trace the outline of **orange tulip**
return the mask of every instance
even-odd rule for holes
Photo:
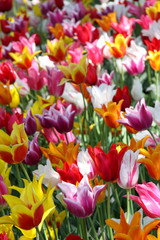
[[[140,152],[145,156],[146,156],[146,158],[142,158],[137,161],[140,163],[144,163],[150,176],[155,179],[159,181],[160,179],[160,144],[158,145],[157,145],[155,149],[153,149],[149,146],[148,145],[147,150],[143,149],[144,150]]]
[[[114,13],[110,13],[106,16],[102,16],[102,19],[96,19],[96,21],[99,25],[104,31],[109,31],[111,27],[111,23],[113,22],[117,22],[116,16],[116,12],[112,12]]]
[[[52,142],[50,142],[49,145],[49,149],[42,147],[40,147],[41,150],[45,157],[50,159],[50,160],[53,165],[53,166],[57,166],[63,169],[63,165],[66,160],[69,164],[70,165],[76,161],[78,152],[79,144],[75,145],[73,144],[75,143],[71,142],[68,145],[64,142],[59,143],[59,145],[57,146]]]
[[[8,105],[12,100],[12,98],[9,87],[9,82],[5,83],[7,84],[5,86],[1,81],[0,83],[0,104],[4,105]]]
[[[160,220],[155,220],[146,225],[142,231],[141,226],[141,221],[140,223],[141,216],[140,212],[135,212],[135,213],[130,224],[127,223],[125,217],[123,210],[121,208],[121,215],[120,224],[113,220],[109,219],[106,220],[107,225],[108,225],[115,230],[114,238],[116,239],[127,240],[145,240],[148,233],[157,226],[160,222]]]
[[[55,27],[50,26],[49,28],[50,32],[54,34],[54,36],[56,39],[60,39],[62,37],[63,39],[65,35],[63,30],[63,26],[61,24],[57,23],[56,23]]]
[[[146,141],[149,137],[149,135],[136,142],[134,138],[132,137],[130,141],[130,145],[128,145],[122,142],[117,142],[116,144],[120,146],[122,148],[127,147],[127,150],[131,150],[135,152],[139,149],[140,149],[140,153],[144,154],[142,153],[144,150],[144,146]]]
[[[125,55],[126,55],[127,48],[127,44],[130,36],[126,38],[123,38],[125,37],[121,34],[118,34],[115,39],[115,42],[114,43],[106,42],[106,44],[110,47],[110,51],[112,55],[116,58],[121,58]]]
[[[28,149],[28,138],[26,133],[24,129],[24,124],[17,125],[16,121],[13,125],[13,129],[10,136],[2,130],[0,130],[0,159],[10,164],[13,164],[18,163],[23,161],[27,153]]]
[[[112,101],[108,103],[107,108],[104,104],[101,110],[100,108],[93,109],[103,117],[104,121],[106,124],[107,125],[111,128],[116,128],[121,124],[116,121],[121,118],[120,114],[121,110],[121,107],[123,100],[120,100],[118,104],[116,102],[112,102]]]

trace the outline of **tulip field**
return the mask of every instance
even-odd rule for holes
[[[0,0],[0,240],[151,240],[160,240],[160,0],[9,0]]]

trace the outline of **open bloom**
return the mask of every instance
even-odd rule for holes
[[[152,68],[153,69],[157,71],[159,71],[160,69],[160,51],[154,50],[154,52],[152,51],[147,52],[150,54],[147,56],[147,59],[149,59],[149,62]]]
[[[116,58],[121,58],[125,55],[126,55],[127,48],[128,36],[126,39],[122,34],[118,34],[115,39],[115,43],[106,42],[106,44],[110,47],[110,51],[112,55]]]
[[[47,193],[44,194],[42,188],[42,181],[43,177],[42,175],[38,182],[37,183],[36,178],[34,175],[33,182],[29,182],[26,180],[24,180],[25,186],[24,188],[21,188],[14,186],[11,187],[16,190],[20,193],[20,197],[18,197],[11,195],[5,195],[3,196],[4,198],[7,202],[11,210],[11,212],[10,217],[6,215],[0,218],[0,224],[12,224],[17,227],[20,228],[23,233],[27,237],[32,237],[35,235],[36,231],[35,227],[39,225],[40,225],[40,229],[44,220],[47,216],[55,207],[52,197],[53,191],[54,189],[51,190],[49,187]],[[34,235],[33,236],[29,235],[29,233]],[[30,231],[25,231],[27,230],[32,230]]]
[[[138,156],[139,152],[139,150],[135,152],[131,151],[133,150],[130,150],[126,151],[123,157],[122,163],[120,169],[119,177],[117,181],[117,182],[120,187],[125,189],[129,189],[133,188],[137,184],[139,175],[139,163],[137,163]]]
[[[147,150],[143,149],[142,151],[141,149],[141,153],[147,158],[142,158],[137,161],[140,163],[141,163],[145,164],[145,168],[146,167],[148,172],[150,176],[158,181],[160,180],[160,144],[158,144],[155,149],[154,149],[149,146],[148,145]]]
[[[134,110],[129,108],[125,108],[126,114],[124,114],[125,118],[123,119],[118,120],[118,122],[126,126],[128,126],[133,128],[138,131],[146,130],[147,129],[151,126],[152,122],[152,115],[151,113],[146,106],[144,98],[137,103],[135,108]]]
[[[125,216],[123,211],[121,208],[121,216],[120,223],[118,223],[115,221],[111,219],[107,219],[106,221],[107,225],[108,225],[115,230],[114,238],[117,239],[126,240],[145,240],[148,233],[157,226],[160,222],[160,220],[155,220],[146,225],[142,231],[141,226],[141,224],[140,219],[141,221],[141,216],[140,212],[135,212],[130,224],[126,222]]]
[[[108,181],[116,181],[119,176],[120,167],[121,165],[122,159],[126,150],[126,148],[124,148],[118,153],[117,149],[115,144],[113,144],[110,149],[110,151],[106,154],[101,148],[95,147],[92,149],[93,148],[89,147],[88,151],[92,158],[95,164],[96,170],[98,174],[103,180]]]
[[[28,149],[28,138],[26,133],[24,129],[24,124],[17,125],[16,121],[13,125],[13,129],[10,136],[6,133],[4,131],[0,130],[0,159],[10,164],[14,164],[23,161],[27,153]]]
[[[64,199],[63,199],[66,204],[69,211],[74,215],[80,218],[84,218],[92,215],[96,205],[96,202],[97,198],[101,192],[105,187],[105,185],[98,185],[96,186],[92,189],[89,183],[88,177],[85,175],[77,187],[74,185],[69,183],[63,182],[58,184],[59,187],[65,196]]]
[[[136,202],[141,206],[143,210],[149,217],[154,218],[160,217],[160,192],[158,188],[154,183],[150,182],[146,183],[147,182],[143,182],[143,184],[137,184],[135,188],[135,189],[139,195],[139,196],[130,195],[130,199],[131,199]]]

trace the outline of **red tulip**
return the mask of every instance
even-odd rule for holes
[[[129,108],[131,104],[131,98],[129,92],[128,87],[125,85],[122,90],[119,88],[117,88],[117,90],[116,94],[113,98],[113,101],[117,103],[121,100],[123,99],[124,100],[122,104],[121,109],[123,111],[125,111],[125,108]]]

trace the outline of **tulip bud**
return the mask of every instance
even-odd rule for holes
[[[25,130],[27,134],[27,135],[31,135],[35,133],[37,129],[37,124],[35,119],[32,114],[31,109],[30,108],[28,112],[27,113],[26,119],[25,117],[24,121],[24,124]]]

